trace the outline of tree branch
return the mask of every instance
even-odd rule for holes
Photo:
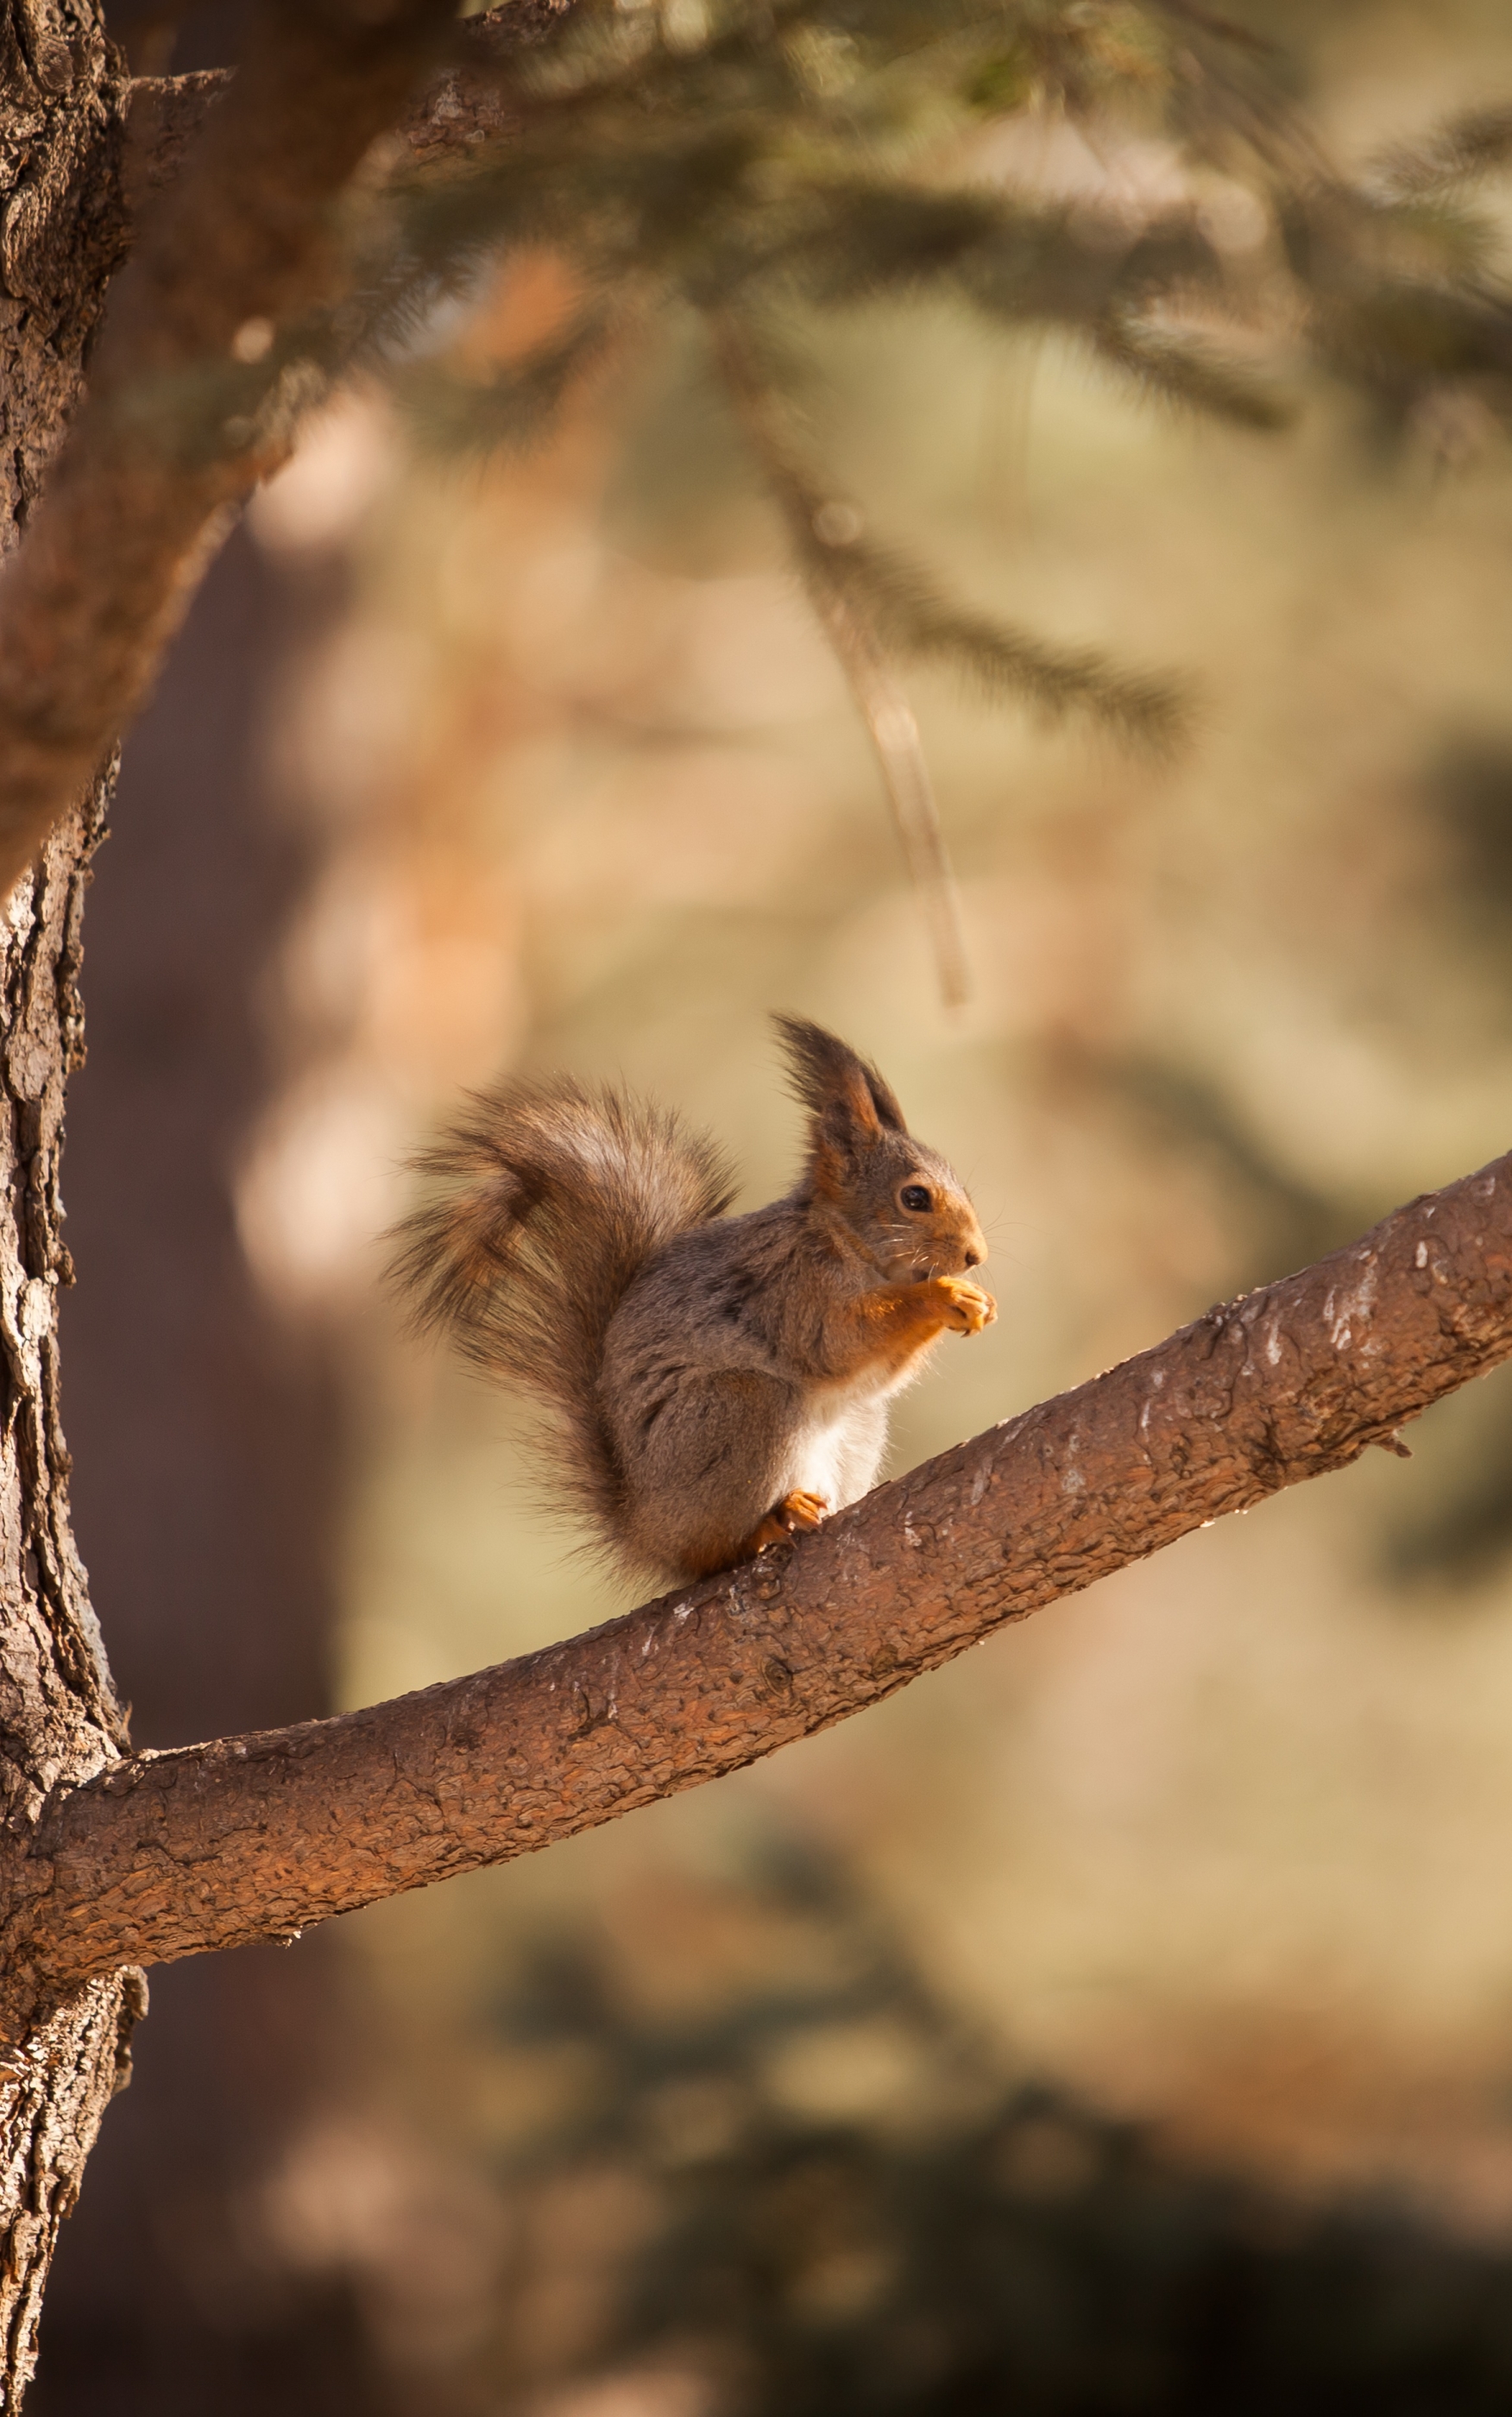
[[[28,1844],[12,1839],[9,1907],[0,1929],[5,2022],[16,2028],[91,1974],[267,1938],[479,1865],[507,1860],[743,1766],[868,1707],[1007,1623],[1287,1486],[1347,1465],[1438,1399],[1512,1354],[1512,1154],[1395,1212],[1361,1240],[1298,1274],[1215,1309],[1154,1349],[938,1457],[793,1544],[540,1653],[336,1719],[129,1759],[51,1801]]]
[[[553,27],[571,0],[508,0],[456,27],[452,45],[455,60],[393,129],[409,151],[408,164],[423,164],[509,131],[517,120],[514,107],[500,83],[498,70]],[[176,178],[213,106],[234,85],[235,70],[217,68],[174,76],[132,78],[124,96],[126,139],[119,202],[123,248],[152,197]]]
[[[115,285],[90,377],[90,391],[21,546],[0,573],[0,895],[9,889],[57,817],[70,806],[140,705],[233,508],[285,455],[302,396],[280,375],[270,340],[280,324],[340,296],[337,208],[374,140],[401,121],[416,157],[498,128],[500,102],[485,77],[451,72],[406,121],[405,105],[420,76],[438,59],[453,13],[452,0],[402,0],[385,12],[265,0],[245,64],[230,78],[201,77],[140,90],[128,106],[127,201],[148,202],[158,183],[173,184],[148,211],[137,254]],[[480,59],[534,38],[568,0],[516,0],[490,21]]]

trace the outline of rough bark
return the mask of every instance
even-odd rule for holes
[[[80,1054],[79,921],[87,859],[102,821],[108,785],[98,782],[81,804],[75,783],[38,865],[0,908],[0,1348],[7,1399],[0,1453],[0,1801],[6,1823],[24,1829],[53,1786],[91,1775],[120,1752],[124,1740],[69,1526],[65,1450],[59,1426],[56,1288],[70,1278],[57,1184],[65,1072]],[[8,0],[0,15],[0,546],[12,550],[29,520],[80,388],[81,363],[119,249],[115,201],[121,75],[92,0]],[[104,2107],[126,2068],[130,2026],[143,2002],[140,1974],[119,1973],[90,1982],[13,2047],[0,2072],[0,2409],[14,2409],[32,2367],[38,2312],[59,2221],[71,2204]]]
[[[138,1744],[158,1747],[330,1712],[343,1476],[352,1437],[332,1319],[281,1315],[258,1287],[237,1233],[234,1180],[256,1128],[317,1037],[269,1023],[269,983],[325,858],[324,833],[259,740],[290,667],[343,610],[346,582],[332,562],[265,558],[239,529],[200,589],[153,703],[125,748],[114,815],[122,841],[105,849],[88,902],[89,1065],[69,1086],[66,1184],[77,1285],[60,1303],[74,1520]],[[360,1962],[334,1924],[296,1956],[267,1947],[189,1960],[153,1979],[152,2012],[129,2092],[111,2108],[51,2273],[29,2401],[55,2417],[265,2417],[273,2376],[281,2417],[393,2417],[350,2275],[303,2265],[279,2229],[276,2177],[314,2130],[348,2106],[370,2023]]]
[[[463,1680],[342,1717],[129,1760],[53,1795],[28,1851],[13,1849],[11,1907],[0,1933],[12,2024],[86,1975],[283,1935],[376,1899],[537,1848],[651,1801],[719,1776],[869,1706],[1004,1625],[1280,1488],[1345,1466],[1443,1395],[1512,1354],[1512,1155],[1398,1211],[1360,1241],[1294,1276],[1218,1308],[1152,1350],[921,1467],[807,1538],[570,1641]]]
[[[70,1278],[57,1187],[65,1073],[79,1049],[78,922],[85,868],[105,800],[99,792],[48,842],[39,874],[12,892],[0,956],[0,1341],[6,1375],[6,1426],[0,1449],[0,1795],[7,1829],[25,1831],[52,1788],[98,1772],[126,1742],[68,1521],[67,1452],[59,1421],[56,1287]],[[80,2172],[107,2102],[127,2066],[129,2027],[144,2004],[140,1974],[116,1973],[55,2001],[45,2019],[18,2038],[0,2071],[0,2406],[10,2409],[31,2370],[37,2317],[58,2224],[77,2195]]]
[[[16,881],[0,914],[0,1352],[7,1386],[0,1464],[0,1811],[11,1834],[23,1833],[53,1789],[96,1774],[126,1743],[68,1522],[67,1454],[59,1421],[55,1289],[70,1279],[57,1181],[65,1075],[81,1053],[80,917],[89,856],[104,824],[113,744],[208,554],[220,507],[256,474],[245,445],[206,463],[166,453],[121,411],[148,377],[167,378],[227,347],[248,316],[285,312],[317,292],[330,263],[328,207],[370,142],[400,114],[447,0],[414,0],[380,25],[334,11],[287,9],[205,144],[194,145],[216,80],[197,77],[137,108],[130,190],[122,184],[129,87],[96,0],[0,0],[0,895]],[[141,1973],[125,1968],[64,1994],[0,2059],[0,2411],[16,2409],[34,2365],[38,2317],[60,2220],[71,2205],[105,2105],[128,2071],[129,2029],[145,2003]],[[143,251],[113,335],[95,352],[93,411],[79,414],[83,364],[138,210],[184,165],[188,171]],[[410,134],[420,153],[490,130],[489,99],[452,80],[439,84]],[[522,25],[537,25],[552,0],[522,0]]]
[[[94,0],[0,0],[0,890],[31,861],[0,912],[0,1872],[17,1884],[0,1936],[10,2046],[0,2059],[0,2409],[19,2404],[52,2249],[144,1999],[137,1964],[290,1932],[338,1910],[531,1848],[729,1770],[861,1709],[996,1628],[1220,1514],[1352,1459],[1433,1400],[1512,1352],[1512,1168],[1507,1162],[1401,1212],[1352,1251],[1204,1319],[1154,1352],[945,1456],[799,1545],[524,1662],[346,1718],[129,1760],[70,1532],[59,1404],[54,1298],[69,1275],[57,1183],[65,1073],[79,1053],[79,908],[109,785],[97,772],[142,693],[229,508],[271,459],[258,378],[230,382],[220,420],[176,407],[184,381],[258,368],[248,323],[280,321],[339,290],[330,213],[373,138],[396,122],[449,12],[450,0],[265,9],[268,37],[234,84],[139,94],[130,195],[120,181],[128,92]],[[183,161],[175,190],[156,206],[91,372],[92,401],[59,456],[89,343],[132,213]],[[456,82],[440,86],[409,146],[426,155],[499,126],[497,95]],[[532,31],[555,0],[521,0],[507,21]]]
[[[450,52],[453,61],[393,129],[405,149],[396,163],[401,168],[463,151],[473,144],[508,132],[517,122],[517,108],[499,77],[522,46],[544,36],[571,0],[508,0],[457,28]],[[213,102],[233,86],[234,70],[215,68],[180,75],[133,78],[126,97],[126,144],[119,199],[122,243],[126,243],[149,199],[176,177]]]

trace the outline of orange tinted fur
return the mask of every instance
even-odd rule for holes
[[[446,1326],[477,1367],[512,1384],[547,1414],[537,1430],[538,1464],[552,1494],[590,1520],[599,1544],[630,1572],[685,1580],[730,1565],[809,1528],[871,1485],[885,1447],[887,1397],[914,1376],[943,1332],[977,1333],[996,1317],[992,1299],[967,1276],[987,1252],[970,1200],[944,1159],[912,1137],[883,1076],[835,1036],[798,1019],[778,1018],[794,1089],[809,1117],[808,1150],[798,1182],[785,1197],[744,1217],[725,1216],[726,1175],[715,1148],[655,1108],[572,1083],[507,1086],[477,1102],[473,1117],[424,1163],[449,1187],[409,1223],[400,1271],[422,1320]]]

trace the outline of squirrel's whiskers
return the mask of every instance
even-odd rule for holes
[[[736,1563],[854,1500],[873,1483],[885,1446],[888,1398],[915,1376],[942,1332],[975,1333],[996,1318],[993,1300],[968,1276],[987,1253],[971,1200],[945,1162],[910,1135],[895,1096],[876,1070],[817,1025],[778,1017],[793,1086],[809,1118],[805,1168],[789,1195],[746,1216],[729,1217],[730,1173],[718,1148],[667,1113],[609,1087],[513,1081],[476,1099],[465,1121],[417,1163],[444,1188],[405,1224],[396,1271],[422,1323],[444,1327],[477,1368],[522,1390],[543,1413],[536,1456],[551,1493],[588,1520],[604,1549],[630,1573],[684,1581]]]

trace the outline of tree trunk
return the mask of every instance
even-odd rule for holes
[[[17,884],[0,921],[0,1345],[8,1396],[0,1450],[0,1790],[9,1829],[26,1831],[50,1787],[99,1771],[126,1741],[70,1528],[56,1339],[57,1286],[71,1281],[58,1187],[66,1073],[81,1057],[80,919],[89,855],[101,828],[113,777],[107,771],[50,840],[38,869]],[[106,43],[98,0],[0,0],[0,548],[13,548],[33,508],[79,391],[83,354],[97,324],[119,240],[120,64]],[[71,2205],[107,2101],[129,2072],[129,2032],[145,1999],[140,1973],[91,1981],[8,2056],[1,2075],[0,2409],[14,2410],[33,2367],[38,2317],[59,2223]]]
[[[116,812],[124,843],[105,848],[89,907],[90,1065],[69,1096],[68,1231],[81,1282],[63,1305],[76,1519],[136,1741],[154,1747],[327,1711],[337,1608],[336,1555],[346,1419],[330,1322],[278,1316],[255,1281],[237,1234],[233,1176],[286,1067],[267,1013],[266,986],[319,862],[318,835],[279,792],[258,741],[288,660],[342,600],[332,576],[297,584],[238,530],[212,570],[166,666],[155,703],[125,745]],[[29,2408],[51,2416],[262,2417],[276,2388],[281,2417],[352,2417],[377,2405],[356,2298],[345,2277],[300,2270],[273,2231],[266,2181],[306,2132],[349,2104],[361,2006],[341,1938],[328,1931],[290,1954],[270,1946],[184,1964],[162,1977],[129,2098],[111,2115],[53,2272]]]

